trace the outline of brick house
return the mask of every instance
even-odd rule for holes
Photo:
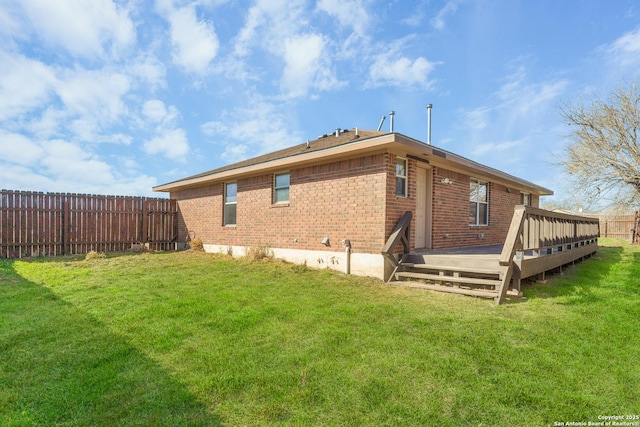
[[[506,238],[515,205],[526,204],[537,207],[540,196],[553,194],[550,190],[400,134],[352,129],[321,136],[315,140],[155,187],[154,191],[168,192],[178,203],[180,215],[179,242],[187,243],[190,238],[199,237],[203,242],[206,251],[242,255],[247,247],[267,245],[276,257],[314,267],[329,268],[382,278],[385,273],[385,262],[381,250],[397,222],[407,210],[413,213],[410,231],[411,251],[498,244]]]

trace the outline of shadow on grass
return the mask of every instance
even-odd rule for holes
[[[59,263],[81,261],[86,260],[87,254],[70,254],[68,255],[46,256],[26,257],[15,259],[0,258],[0,262],[8,262],[17,261],[37,263]],[[174,251],[159,252],[148,251],[128,251],[112,252],[100,253],[105,255],[100,258],[109,258],[132,257],[139,256],[145,254],[166,253],[170,253]]]
[[[546,278],[548,282],[545,284],[533,282],[525,282],[523,288],[524,295],[529,299],[541,298],[543,299],[565,297],[571,297],[566,301],[561,302],[568,305],[589,304],[600,301],[603,296],[593,291],[603,286],[604,279],[609,275],[612,268],[621,261],[624,248],[619,246],[600,246],[594,255],[572,265],[568,265],[554,271],[547,273]]]
[[[192,425],[215,426],[220,424],[219,418],[210,412],[205,404],[199,401],[165,369],[128,344],[125,339],[110,332],[106,326],[58,297],[48,289],[24,279],[14,270],[12,261],[0,261],[0,403],[0,425]]]

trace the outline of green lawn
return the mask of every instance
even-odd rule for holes
[[[595,257],[542,284],[526,286],[524,300],[513,299],[496,308],[491,300],[388,287],[378,281],[270,261],[238,261],[225,256],[189,252],[158,254],[114,255],[86,261],[80,258],[48,258],[24,261],[0,261],[0,426],[45,425],[424,425],[543,426],[559,422],[598,421],[598,415],[640,415],[640,248],[608,239]]]

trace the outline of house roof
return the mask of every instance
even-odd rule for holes
[[[493,182],[498,181],[513,187],[540,195],[552,195],[552,191],[530,182],[478,163],[455,154],[424,143],[398,133],[356,129],[342,129],[336,137],[336,133],[321,135],[317,139],[208,171],[154,187],[154,191],[173,191],[206,185],[220,181],[235,179],[239,177],[286,169],[306,164],[375,151],[390,151],[414,157],[423,162],[472,175],[477,178]]]

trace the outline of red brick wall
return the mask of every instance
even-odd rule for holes
[[[461,246],[482,244],[471,238],[475,234],[469,225],[469,196],[470,180],[469,176],[435,167],[433,167],[433,196],[432,245],[434,249]],[[450,184],[443,183],[443,180],[449,180]]]
[[[387,179],[386,186],[386,212],[385,235],[387,237],[391,234],[394,228],[406,211],[412,211],[413,215],[412,222],[410,228],[410,241],[412,248],[415,240],[415,217],[416,195],[416,160],[390,154],[386,154],[386,160]],[[407,163],[408,176],[407,181],[407,196],[405,197],[396,195],[396,160],[398,157],[406,159]],[[397,251],[402,252],[402,246],[398,245]]]
[[[223,227],[223,182],[204,187],[174,192],[171,197],[177,199],[180,212],[180,241],[186,241],[188,234],[202,239],[205,244],[249,246],[255,245],[306,250],[343,250],[341,239],[350,238],[353,252],[379,253],[387,238],[405,211],[411,210],[415,216],[411,226],[411,245],[415,244],[416,161],[408,158],[408,197],[395,196],[395,154],[372,155],[290,170],[290,202],[285,205],[273,205],[273,173],[238,180],[237,226]],[[469,226],[469,176],[433,166],[433,196],[432,245],[434,249],[502,243],[511,221],[514,206],[520,203],[520,192],[494,183],[489,184],[489,226]],[[330,238],[330,248],[320,244],[324,235]],[[538,206],[539,197],[531,196],[532,206]],[[442,183],[447,178],[452,184]]]
[[[272,204],[273,173],[238,180],[237,223],[235,227],[222,226],[223,197],[223,182],[206,187],[173,192],[170,197],[178,199],[182,221],[179,234],[182,240],[190,229],[207,244],[248,246],[257,245],[267,245],[271,247],[310,250],[343,250],[341,243],[342,238],[350,239],[353,252],[378,253],[385,242],[384,226],[386,172],[386,155],[379,154],[290,170],[290,202],[285,205]],[[321,244],[323,236],[329,236],[331,246],[327,247]]]
[[[190,231],[191,233],[191,238],[198,237],[209,244],[222,224],[222,202],[223,186],[221,183],[202,187],[171,193],[170,197],[178,200],[179,218],[179,242],[186,242]]]
[[[473,177],[444,169],[434,167],[433,210],[433,229],[432,240],[434,249],[456,247],[498,244],[503,242],[510,226],[515,206],[521,203],[521,194],[519,190],[512,189],[495,183],[489,183],[488,189],[489,211],[489,224],[485,226],[469,226],[469,201],[470,181]],[[532,195],[531,200],[532,206],[538,207],[540,197]],[[451,184],[442,183],[446,179],[450,180]]]

